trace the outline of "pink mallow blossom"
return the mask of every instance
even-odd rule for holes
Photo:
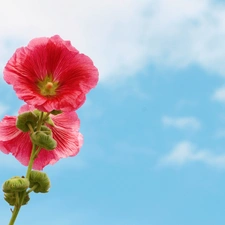
[[[98,71],[89,57],[83,54],[80,54],[78,50],[71,45],[70,41],[64,41],[60,36],[56,35],[49,38],[46,37],[36,38],[30,41],[27,47],[18,48],[6,65],[4,71],[4,78],[7,83],[12,85],[18,97],[26,102],[27,104],[32,105],[37,109],[45,112],[49,112],[53,110],[72,111],[78,109],[85,101],[86,95],[91,89],[95,87],[98,81]]]
[[[53,150],[49,151],[42,149],[35,160],[33,165],[33,169],[42,170],[46,165],[56,163],[59,159],[64,158],[71,156],[75,156],[79,151],[83,143],[83,137],[81,133],[79,133],[80,122],[76,112],[72,111],[73,112],[65,112],[61,114],[55,115],[50,115],[50,117],[54,123],[54,126],[48,124],[48,126],[52,131],[53,137],[57,142],[57,147]],[[23,132],[16,127],[17,116],[5,116],[0,123],[0,149],[3,153],[7,154],[11,153],[16,159],[24,165],[27,166],[29,162],[30,157],[32,148],[32,143],[30,139],[30,132]],[[21,107],[19,113],[27,111],[30,107],[27,105]]]

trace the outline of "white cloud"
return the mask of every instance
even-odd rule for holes
[[[112,82],[118,79],[122,79],[139,71],[147,64],[165,65],[177,68],[194,64],[198,64],[204,68],[212,70],[220,74],[225,75],[225,66],[224,62],[225,48],[224,36],[225,34],[225,6],[216,4],[211,0],[144,0],[140,1],[132,0],[110,0],[106,1],[100,0],[67,0],[63,1],[53,0],[43,1],[45,0],[23,0],[19,1],[9,0],[2,3],[0,9],[0,50],[1,54],[0,59],[1,68],[15,49],[15,45],[26,45],[29,40],[37,36],[49,36],[58,33],[65,39],[70,39],[77,48],[90,56],[94,61],[100,71],[102,81],[107,81]]]
[[[216,138],[223,138],[224,140],[225,136],[225,129],[218,129],[214,136]]]
[[[225,103],[225,86],[222,87],[217,89],[214,93],[212,97],[212,99],[220,102]]]
[[[162,119],[162,123],[166,126],[171,126],[180,129],[184,129],[188,128],[195,129],[195,130],[200,128],[201,126],[200,122],[195,118],[193,117],[177,117],[171,118],[173,117],[164,116]]]
[[[0,104],[0,117],[6,113],[6,112],[9,108],[9,107],[1,103]]]
[[[143,7],[148,0],[144,0],[141,4],[133,0],[115,1],[110,0],[108,1],[98,0],[94,1],[86,0],[65,0],[62,5],[62,1],[52,0],[46,1],[42,0],[36,1],[23,0],[19,2],[10,0],[5,2],[1,5],[0,12],[0,30],[1,34],[0,43],[0,49],[2,54],[7,52],[5,48],[10,47],[8,43],[14,42],[12,40],[18,39],[25,45],[27,41],[36,36],[49,36],[58,33],[65,39],[70,39],[75,46],[81,51],[87,54],[92,58],[99,69],[103,80],[110,76],[110,80],[114,80],[116,72],[121,71],[125,74],[132,73],[142,66],[142,50],[143,46],[139,39],[143,28],[143,18],[142,13]]]
[[[208,165],[214,167],[221,168],[225,168],[225,154],[215,154],[209,151],[205,150],[197,149],[196,146],[191,143],[187,141],[183,141],[183,142],[178,143],[169,154],[165,156],[160,160],[159,164],[165,166],[172,165],[177,166],[181,166],[188,163],[193,162],[200,162]]]

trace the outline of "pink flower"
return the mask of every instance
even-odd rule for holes
[[[53,134],[53,138],[57,141],[57,146],[55,150],[48,151],[44,149],[41,150],[38,156],[35,160],[33,165],[33,169],[41,170],[47,165],[56,163],[59,159],[71,156],[75,156],[79,151],[83,143],[83,136],[79,132],[80,122],[76,114],[73,110],[72,112],[65,112],[61,114],[55,115],[49,115],[54,123],[54,126],[48,125],[51,129]],[[19,161],[24,165],[27,166],[29,162],[30,157],[32,148],[32,143],[30,139],[29,132],[23,132],[16,127],[16,116],[5,116],[0,123],[0,148],[2,152],[7,154],[12,153],[16,158]],[[20,109],[20,113],[30,111],[27,104]]]
[[[6,65],[4,71],[4,78],[7,83],[12,85],[18,97],[26,102],[27,104],[32,105],[39,110],[47,112],[54,110],[70,111],[78,109],[84,102],[86,97],[85,96],[91,89],[95,87],[98,81],[98,70],[93,64],[92,60],[86,55],[82,54],[71,45],[70,41],[63,41],[58,35],[48,38],[44,37],[31,40],[27,47],[23,47],[16,50],[16,51]]]

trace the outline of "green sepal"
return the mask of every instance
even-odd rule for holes
[[[16,198],[16,194],[18,194],[18,196],[20,199],[22,192],[18,192],[20,193],[4,193],[4,197],[5,201],[6,201],[10,204],[8,205],[15,206],[17,200]],[[29,195],[27,192],[23,200],[22,205],[26,205],[30,199]]]
[[[47,150],[54,150],[56,147],[57,146],[57,142],[53,139],[51,135],[45,133],[45,131],[37,131],[33,133],[32,133],[30,137],[31,137],[31,139],[32,143],[38,146]]]
[[[31,171],[29,180],[30,182],[30,186],[28,186],[32,189],[34,187],[36,188],[33,191],[36,193],[47,193],[49,191],[50,185],[50,181],[46,173],[40,171],[36,171],[34,170],[32,171]]]
[[[30,130],[28,126],[28,124],[32,124],[31,125],[34,129],[37,123],[38,119],[38,117],[32,112],[27,112],[23,113],[19,115],[18,115],[16,123],[16,127],[24,132],[26,132]]]
[[[7,193],[20,192],[25,191],[29,186],[29,180],[26,178],[21,177],[17,176],[16,176],[4,182],[3,187],[3,192]]]
[[[55,125],[52,119],[48,116],[46,120],[44,121],[47,123],[52,126],[56,126]]]
[[[54,123],[52,119],[48,116],[46,118],[47,113],[45,112],[43,112],[43,115],[44,121],[42,122],[47,123],[50,125],[54,126]],[[41,111],[37,110],[34,110],[33,112],[36,116],[40,118],[41,114]]]

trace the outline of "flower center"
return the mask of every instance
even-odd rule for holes
[[[49,90],[53,88],[53,86],[54,86],[52,82],[47,82],[46,86],[45,84],[45,89]]]
[[[55,96],[56,94],[57,89],[59,85],[58,86],[58,81],[53,81],[52,76],[46,76],[43,81],[38,81],[37,85],[39,89],[41,95],[46,96]]]

